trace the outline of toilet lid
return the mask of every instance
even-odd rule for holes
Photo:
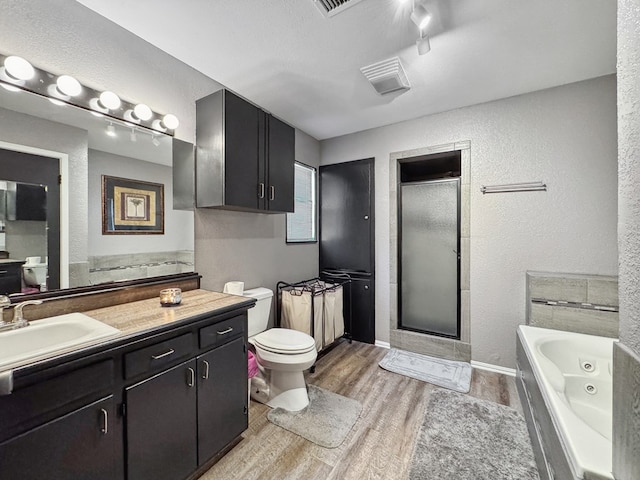
[[[281,328],[273,328],[257,335],[252,339],[256,345],[265,350],[275,353],[290,354],[307,353],[315,348],[315,340],[310,336],[302,332],[296,330]]]

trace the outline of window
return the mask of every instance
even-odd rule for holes
[[[294,199],[294,213],[287,213],[286,218],[286,243],[307,243],[316,241],[316,169],[297,162],[296,161],[295,166]]]

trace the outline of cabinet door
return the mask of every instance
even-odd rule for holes
[[[244,338],[239,338],[199,357],[198,358],[198,455],[199,465],[206,463],[210,458],[220,451],[230,442],[248,428],[247,404],[248,400],[247,389],[247,356]]]
[[[260,124],[259,120],[260,112],[258,108],[226,90],[225,95],[225,105],[224,148],[225,156],[224,173],[225,177],[224,200],[224,205],[256,209],[259,208],[259,194],[263,196],[266,186],[259,176],[259,165],[261,158]]]
[[[274,117],[268,116],[268,188],[267,195],[268,201],[267,206],[268,210],[278,212],[294,212],[294,173],[295,151],[295,129]]]
[[[45,479],[52,480],[113,480],[118,478],[118,462],[121,457],[117,452],[121,445],[121,438],[116,433],[122,430],[116,428],[115,403],[113,397],[109,396],[52,421],[0,445],[0,477],[4,479],[39,480]]]
[[[353,279],[350,285],[351,291],[351,316],[352,339],[359,341],[369,343],[375,343],[375,325],[373,295],[372,284],[372,279]]]
[[[185,478],[197,468],[196,422],[196,360],[190,360],[126,389],[127,473],[128,480],[173,480]]]

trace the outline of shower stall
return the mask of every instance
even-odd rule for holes
[[[459,152],[452,152],[447,155],[438,154],[415,160],[410,159],[399,162],[398,214],[398,221],[399,328],[454,339],[460,339],[460,161]]]

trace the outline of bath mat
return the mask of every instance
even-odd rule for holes
[[[357,401],[337,394],[313,385],[308,385],[308,391],[310,403],[306,408],[298,412],[291,412],[278,408],[268,411],[268,421],[323,447],[330,448],[336,448],[342,443],[359,417],[363,406]]]
[[[432,393],[414,450],[410,468],[410,480],[539,480],[538,473],[524,418],[515,409],[444,389],[435,389]]]
[[[464,393],[469,392],[471,382],[472,368],[469,363],[442,359],[406,351],[395,349],[391,349],[379,364],[379,366],[389,371],[407,376],[453,390]]]

